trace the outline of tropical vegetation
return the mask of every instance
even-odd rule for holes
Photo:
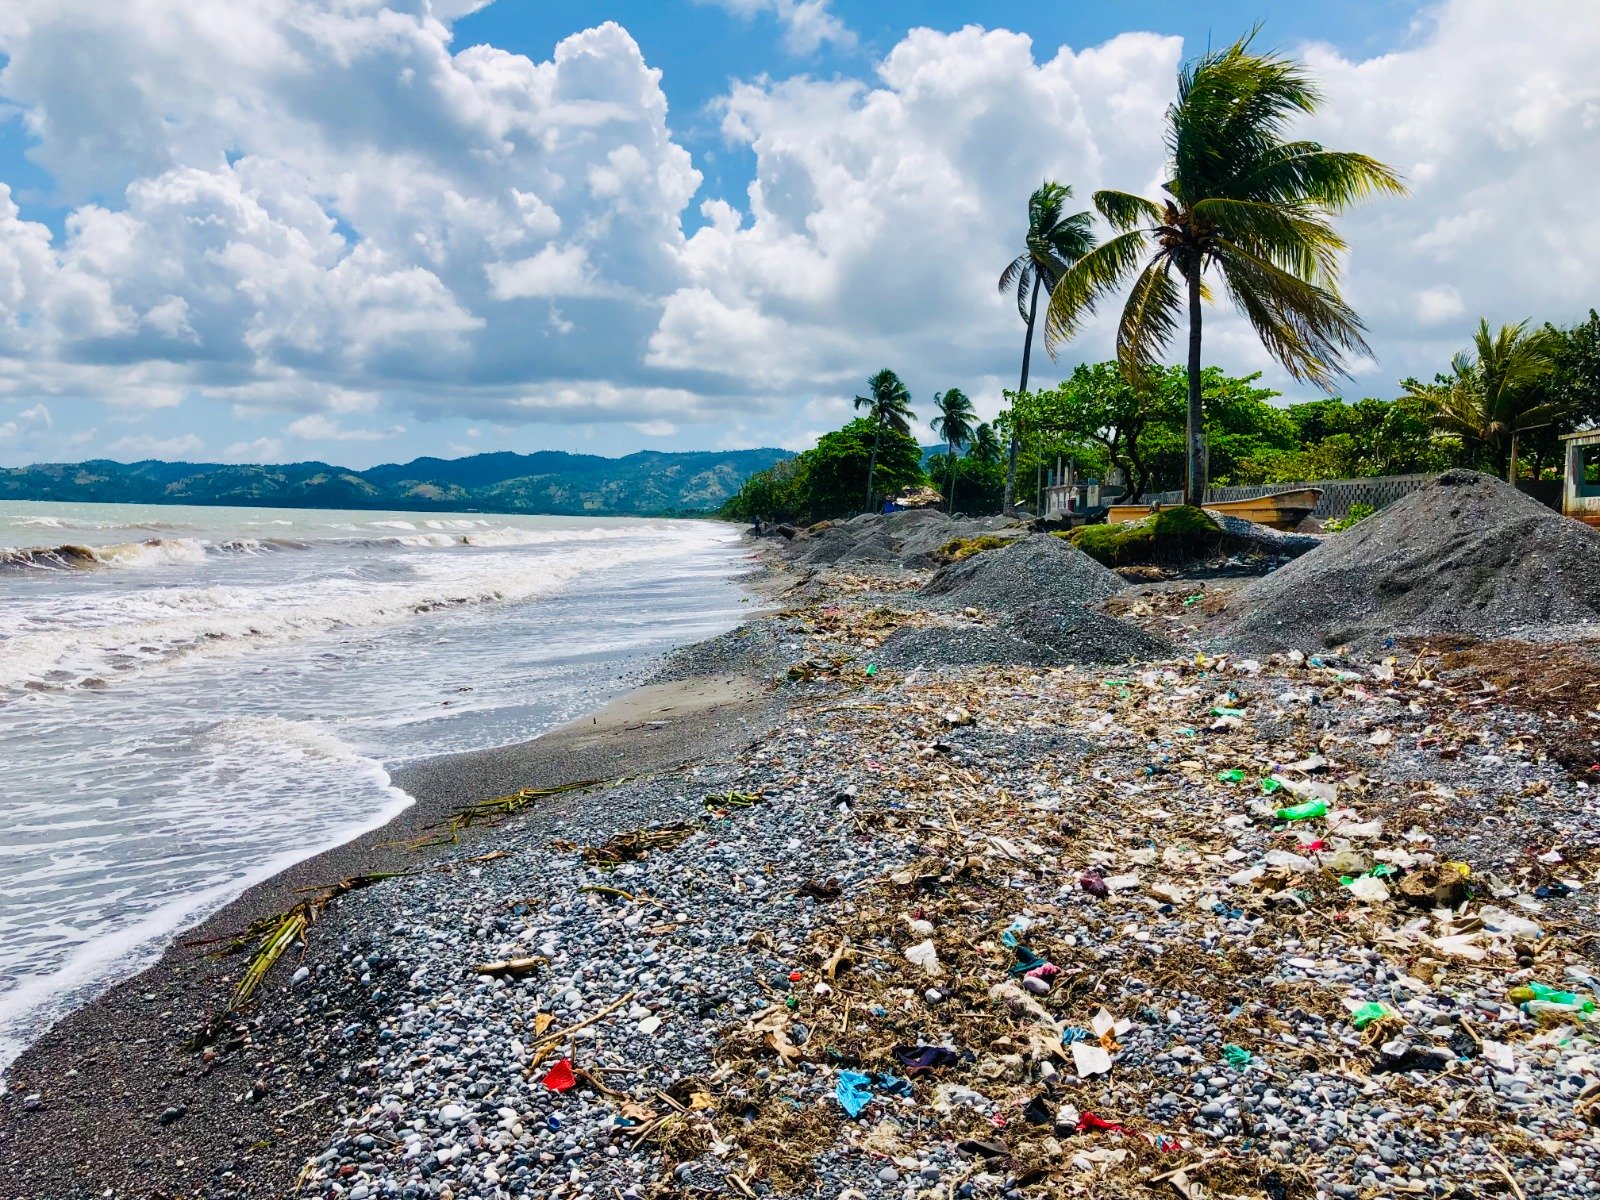
[[[1432,425],[1442,433],[1459,439],[1474,456],[1500,474],[1515,477],[1518,433],[1550,427],[1566,415],[1571,399],[1553,393],[1548,385],[1556,370],[1556,337],[1551,329],[1529,329],[1526,321],[1492,331],[1485,318],[1474,335],[1474,349],[1456,354],[1450,374],[1428,384],[1407,381],[1407,392],[1429,406]]]
[[[1295,379],[1325,385],[1342,372],[1346,355],[1368,355],[1362,321],[1338,294],[1339,265],[1346,245],[1330,218],[1373,193],[1401,194],[1405,190],[1395,172],[1373,158],[1287,137],[1291,121],[1316,112],[1321,95],[1305,69],[1290,59],[1253,50],[1254,31],[1225,49],[1209,53],[1180,69],[1177,100],[1168,108],[1166,142],[1170,171],[1160,201],[1109,189],[1094,194],[1095,209],[1118,232],[1066,269],[1052,291],[1046,319],[1046,344],[1052,351],[1077,332],[1105,297],[1132,281],[1115,336],[1118,361],[1135,384],[1149,376],[1188,317],[1185,496],[1195,503],[1206,485],[1203,451],[1202,302],[1211,297],[1211,283],[1220,284],[1276,361]]]
[[[976,414],[969,398],[959,389],[954,388],[935,394],[934,401],[938,413],[930,422],[931,429],[944,439],[948,448],[945,498],[947,511],[954,512],[955,478],[959,450],[970,443],[975,432]]]
[[[1015,290],[1016,305],[1026,327],[1018,393],[1028,392],[1031,356],[1040,290],[1051,297],[1063,276],[1097,245],[1089,212],[1065,213],[1066,202],[1073,196],[1070,186],[1048,180],[1031,194],[1028,207],[1028,224],[1023,251],[1008,264],[999,277],[998,288],[1002,294]],[[1003,509],[1008,514],[1013,513],[1019,444],[1019,427],[1013,426],[1009,443]]]
[[[869,381],[869,396],[854,396],[854,405],[857,410],[866,408],[873,433],[871,450],[865,485],[867,509],[873,508],[875,494],[874,486],[881,441],[886,432],[908,436],[913,418],[908,390],[893,370],[885,368],[874,374]]]

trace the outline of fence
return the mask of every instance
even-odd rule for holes
[[[1378,510],[1417,489],[1436,476],[1430,473],[1367,478],[1207,488],[1206,503],[1249,499],[1304,488],[1320,488],[1322,495],[1312,515],[1319,520],[1346,517],[1354,504],[1366,504]],[[1560,510],[1560,482],[1537,481],[1519,481],[1518,488],[1547,506]],[[1182,491],[1146,494],[1142,503],[1176,504],[1182,502]]]

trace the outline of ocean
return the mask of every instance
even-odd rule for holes
[[[658,653],[726,630],[739,622],[745,597],[735,579],[746,563],[734,528],[714,522],[467,514],[0,502],[0,1070],[52,1021],[157,958],[174,935],[281,868],[383,823],[411,801],[389,782],[392,769],[428,756],[515,743],[581,715],[631,684]]]

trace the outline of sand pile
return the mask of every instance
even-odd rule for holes
[[[1319,649],[1344,644],[1371,646],[1398,635],[1452,632],[1497,636],[1534,632],[1540,627],[1600,622],[1600,534],[1551,510],[1496,479],[1467,470],[1452,470],[1349,530],[1327,539],[1321,547],[1241,590],[1232,603],[1224,641],[1237,648],[1260,651],[1282,648]]]
[[[1002,518],[953,518],[936,510],[922,509],[886,514],[864,514],[805,535],[786,544],[789,555],[810,566],[826,566],[876,563],[920,567],[935,566],[940,560],[938,550],[953,539],[1002,529],[1013,524]]]
[[[1077,608],[1097,603],[1129,586],[1120,577],[1062,539],[1047,535],[1029,536],[1008,547],[981,552],[941,568],[918,593],[937,608],[973,608],[994,612],[1006,612],[1034,606],[1057,609]]]
[[[1056,608],[1040,605],[1004,612],[995,624],[947,628],[905,628],[886,639],[874,657],[880,666],[898,670],[979,664],[1052,666],[1073,663],[1120,663],[1173,658],[1182,653],[1173,643],[1130,624],[1083,607]]]

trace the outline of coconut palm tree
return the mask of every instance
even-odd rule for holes
[[[969,454],[980,463],[997,463],[1001,455],[1001,448],[998,437],[990,424],[985,422],[977,425],[970,443]]]
[[[1331,223],[1331,216],[1375,193],[1404,194],[1405,188],[1392,168],[1361,154],[1328,150],[1316,142],[1286,139],[1291,121],[1317,110],[1321,94],[1299,63],[1252,49],[1253,32],[1231,46],[1208,54],[1180,69],[1177,98],[1167,111],[1166,145],[1170,174],[1160,201],[1116,191],[1096,192],[1094,206],[1119,233],[1074,263],[1053,290],[1046,318],[1047,348],[1072,336],[1104,297],[1133,279],[1116,334],[1118,359],[1131,382],[1145,377],[1177,332],[1188,309],[1188,462],[1185,497],[1192,504],[1204,498],[1201,380],[1202,302],[1211,298],[1210,283],[1218,283],[1255,330],[1267,350],[1295,379],[1326,386],[1342,369],[1345,354],[1369,355],[1361,320],[1337,293],[1340,258],[1346,244]]]
[[[1027,392],[1038,298],[1042,288],[1049,297],[1061,276],[1096,245],[1091,216],[1087,211],[1066,216],[1064,209],[1073,192],[1070,186],[1047,180],[1030,195],[1025,250],[1010,262],[999,277],[998,288],[1002,294],[1015,289],[1018,311],[1026,324],[1019,392]],[[1003,512],[1013,516],[1015,483],[1020,430],[1014,422],[1010,439]]]
[[[1436,429],[1483,448],[1499,473],[1515,483],[1516,445],[1519,432],[1548,425],[1566,415],[1571,405],[1563,399],[1551,399],[1543,385],[1556,368],[1555,351],[1559,335],[1548,327],[1529,331],[1527,321],[1492,331],[1486,320],[1480,320],[1472,350],[1455,355],[1449,380],[1431,384],[1405,383],[1409,394],[1423,398],[1433,406],[1432,423]]]
[[[945,392],[935,394],[934,401],[939,413],[930,422],[930,427],[946,441],[949,457],[947,511],[953,513],[957,451],[972,439],[976,413],[969,398],[959,389],[952,388]]]
[[[873,482],[882,434],[885,427],[909,436],[912,417],[909,393],[894,371],[884,368],[869,378],[869,396],[854,396],[854,407],[858,410],[866,408],[874,429],[867,484],[867,506],[869,510],[873,507]]]

